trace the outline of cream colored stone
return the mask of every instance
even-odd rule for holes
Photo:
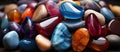
[[[51,48],[51,44],[50,40],[39,34],[40,35],[37,35],[35,39],[38,47],[41,51],[46,51],[50,49]]]
[[[42,19],[46,17],[47,17],[48,13],[46,8],[44,4],[42,4],[38,6],[33,15],[32,19],[34,22],[38,22]]]
[[[17,4],[7,4],[6,6],[5,4],[4,12],[7,13],[12,10],[15,9],[19,8],[18,7]]]
[[[90,13],[94,13],[97,17],[99,21],[101,24],[102,25],[106,24],[105,23],[105,17],[101,14],[100,13],[90,9],[85,11],[84,20]]]

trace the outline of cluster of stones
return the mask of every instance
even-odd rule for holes
[[[14,3],[7,4],[0,8],[0,46],[2,46],[6,49],[10,50],[19,49],[25,51],[40,51],[65,52],[71,51],[74,52],[85,52],[85,51],[90,49],[91,50],[94,52],[104,52],[107,50],[115,50],[120,49],[120,30],[119,32],[120,21],[119,16],[120,18],[120,10],[119,12],[120,6],[113,5],[108,3],[103,0],[29,0],[31,1],[25,0],[20,0],[16,2],[18,3],[16,4],[12,4]]]

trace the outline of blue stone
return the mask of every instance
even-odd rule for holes
[[[52,46],[58,51],[65,51],[66,50],[71,46],[72,36],[65,25],[63,23],[59,23],[56,27],[52,35],[51,40]]]
[[[11,31],[6,34],[5,35],[3,38],[3,44],[4,48],[9,49],[16,49],[18,47],[19,43],[19,37],[17,32],[15,31]]]
[[[0,28],[2,29],[6,29],[8,26],[8,16],[6,15],[5,14],[2,18],[1,24]]]
[[[100,13],[103,14],[106,20],[106,22],[108,22],[115,18],[115,17],[111,11],[107,8],[103,7],[105,8],[101,8]]]
[[[37,46],[35,40],[30,38],[25,38],[21,40],[20,40],[19,44],[19,48],[24,51],[33,51],[37,50]]]
[[[60,9],[59,9],[61,14],[62,14],[64,18],[71,19],[78,19],[83,17],[84,15],[84,9],[78,5],[74,3],[70,2],[64,2],[60,5]]]

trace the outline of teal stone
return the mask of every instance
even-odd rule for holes
[[[0,28],[2,29],[6,29],[8,26],[8,16],[6,15],[5,14],[2,18],[1,24]]]
[[[106,22],[110,22],[111,20],[115,18],[115,17],[111,11],[107,8],[103,7],[105,8],[101,8],[100,13],[103,14],[106,20]]]
[[[58,51],[64,51],[68,49],[71,45],[72,40],[72,36],[65,25],[63,23],[59,23],[56,27],[52,35],[51,40],[52,46]]]
[[[63,2],[60,6],[59,11],[60,9],[60,12],[64,18],[71,19],[78,19],[83,17],[84,15],[84,9],[78,5],[74,3],[70,2]]]
[[[17,32],[15,31],[11,31],[6,34],[5,35],[3,38],[3,44],[4,48],[9,49],[16,49],[18,47],[19,43],[19,37]]]
[[[37,46],[35,40],[31,38],[25,38],[21,40],[20,39],[19,46],[20,50],[30,52],[30,51],[34,51],[37,50]]]

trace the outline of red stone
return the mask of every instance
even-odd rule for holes
[[[60,17],[53,17],[49,19],[42,22],[36,24],[36,28],[39,33],[43,35],[48,37],[48,36],[52,35],[52,33],[57,24],[61,22],[62,20],[61,21]]]
[[[97,38],[101,36],[101,33],[102,27],[99,21],[98,20],[98,19],[95,14],[91,13],[92,14],[89,14],[85,20],[86,20],[86,25],[91,36],[91,37],[96,38]]]
[[[49,14],[51,15],[49,16],[59,16],[60,14],[58,4],[57,6],[56,2],[49,0],[48,2],[47,0],[46,7],[47,9]]]
[[[32,18],[34,10],[32,10],[34,9],[29,7],[27,8],[26,8],[22,15],[22,19],[24,19],[28,16]]]

